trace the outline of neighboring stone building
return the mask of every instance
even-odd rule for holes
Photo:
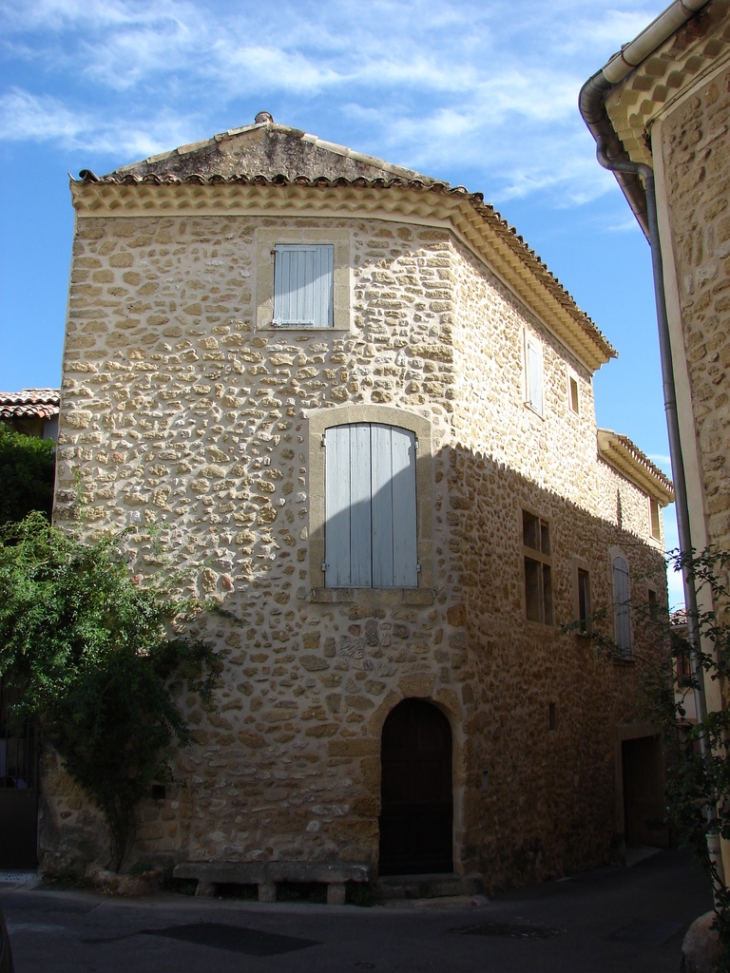
[[[672,485],[629,440],[595,425],[592,376],[615,352],[540,260],[480,197],[278,124],[263,114],[256,123],[98,177],[87,171],[71,187],[77,218],[65,354],[55,522],[97,528],[139,527],[130,544],[140,571],[181,570],[199,595],[218,599],[237,621],[211,620],[207,630],[224,662],[216,714],[187,704],[197,744],[178,758],[179,785],[145,807],[134,855],[197,863],[180,871],[209,880],[273,882],[275,874],[322,879],[324,864],[351,863],[351,875],[436,872],[483,876],[488,887],[557,875],[619,854],[623,838],[661,841],[657,792],[636,796],[637,780],[661,777],[658,745],[651,729],[637,724],[636,658],[650,650],[619,604],[614,618],[622,659],[599,659],[581,632],[560,629],[578,619],[588,626],[591,606],[666,600],[660,508],[672,499]],[[41,857],[46,868],[100,852],[91,809],[51,764],[46,765]],[[239,863],[212,873],[203,862]]]
[[[681,6],[673,4],[596,74],[608,81],[599,107],[590,120],[595,136],[600,130],[612,157],[650,165],[654,171],[660,248],[688,503],[691,539],[688,546],[698,551],[711,546],[730,551],[730,179],[730,0],[690,0]],[[637,177],[620,175],[619,182],[644,231],[649,234],[644,186]],[[724,680],[707,680],[705,686],[708,710],[723,708]],[[706,586],[698,590],[700,612],[714,609]],[[723,859],[726,878],[730,873],[730,845],[723,841]],[[688,703],[688,714],[694,718],[694,701]]]

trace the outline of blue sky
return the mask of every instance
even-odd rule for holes
[[[593,142],[577,112],[577,96],[582,83],[666,7],[665,0],[296,0],[271,0],[267,3],[183,0],[0,0],[0,212],[0,315],[0,389],[59,384],[73,220],[67,176],[87,167],[101,174],[129,162],[248,123],[263,109],[276,120],[482,193],[529,242],[617,348],[620,356],[595,377],[598,424],[626,434],[669,472],[648,248],[613,178],[596,164]],[[677,543],[672,513],[666,518],[669,547]],[[680,600],[679,586],[670,578],[672,600]]]

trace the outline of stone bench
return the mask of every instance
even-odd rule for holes
[[[268,862],[184,862],[174,867],[173,878],[197,880],[196,895],[215,896],[217,885],[225,884],[258,885],[258,902],[276,902],[276,882],[310,883],[310,882],[327,884],[327,903],[335,905],[345,904],[345,882],[367,883],[370,877],[368,865],[359,864],[334,864],[276,861]]]

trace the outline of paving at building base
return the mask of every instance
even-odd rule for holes
[[[679,973],[682,937],[691,922],[711,906],[708,882],[687,852],[664,851],[629,867],[609,866],[564,879],[487,898],[402,902],[395,906],[366,908],[283,902],[271,904],[225,899],[203,899],[163,893],[136,901],[106,898],[86,892],[49,890],[11,881],[0,882],[0,901],[9,926],[17,973],[128,973],[189,973],[245,970],[314,973],[336,971],[437,971],[493,973],[609,973]]]

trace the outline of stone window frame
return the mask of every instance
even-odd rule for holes
[[[570,413],[577,416],[581,414],[581,400],[580,385],[578,377],[574,371],[568,366],[566,377],[567,402]]]
[[[554,559],[552,519],[542,515],[534,508],[526,504],[521,504],[519,508],[519,530],[523,585],[522,584],[523,616],[528,624],[539,626],[542,630],[555,628],[555,584],[553,576]],[[541,566],[543,570],[540,575],[539,600],[540,619],[532,619],[528,617],[528,603],[527,590],[528,586],[527,565],[528,560]],[[537,519],[541,535],[540,548],[534,548],[524,544],[524,522],[525,514]],[[544,581],[544,568],[549,569],[550,587],[550,619],[546,620],[546,611]],[[543,524],[547,529],[549,545],[549,553],[544,553],[542,549],[542,530]]]
[[[354,603],[379,606],[403,604],[430,605],[434,601],[433,536],[433,511],[434,497],[432,425],[429,419],[402,409],[372,404],[360,404],[314,410],[306,413],[309,429],[309,555],[310,601],[327,603]],[[326,519],[325,502],[325,452],[323,441],[326,428],[355,423],[377,423],[400,427],[413,432],[418,442],[416,462],[416,498],[417,556],[420,569],[417,588],[326,588],[322,566],[325,556],[324,532]]]
[[[257,229],[255,242],[256,292],[256,329],[281,333],[324,333],[349,331],[351,324],[351,292],[350,277],[351,255],[351,231],[344,228],[307,228],[285,227],[281,229]],[[334,247],[333,326],[286,326],[273,324],[274,300],[274,249],[277,244],[307,244],[318,245],[329,244]]]
[[[618,557],[622,557],[627,566],[629,577],[629,605],[632,605],[632,591],[630,561],[623,549],[617,546],[609,547],[608,558],[609,581],[613,608],[611,615],[614,639],[618,641],[616,608],[617,604],[617,596],[615,588],[614,560]],[[630,646],[624,655],[615,654],[613,661],[615,665],[634,665],[633,651],[635,643],[635,633],[632,613],[629,608],[629,620]]]
[[[543,337],[533,328],[522,326],[522,365],[523,403],[526,408],[541,419],[545,420],[546,405],[545,358],[545,348],[546,344]],[[534,342],[540,349],[540,359],[541,375],[540,379],[541,391],[541,410],[530,399],[530,384],[528,358],[528,342]]]
[[[657,621],[663,609],[660,600],[660,590],[656,583],[649,581],[645,581],[645,598],[647,606],[647,618],[650,624]]]
[[[652,497],[648,497],[649,535],[653,541],[661,543],[662,538],[662,524],[661,507],[658,500]],[[654,512],[656,512],[656,533],[655,530],[655,525]]]
[[[589,563],[584,559],[574,555],[571,560],[572,568],[572,586],[573,614],[578,626],[575,630],[576,635],[583,637],[590,637],[592,630],[591,619],[592,595],[591,572]],[[579,575],[580,571],[586,573],[588,581],[587,614],[587,624],[585,628],[580,627],[581,618],[580,609],[580,586]]]

